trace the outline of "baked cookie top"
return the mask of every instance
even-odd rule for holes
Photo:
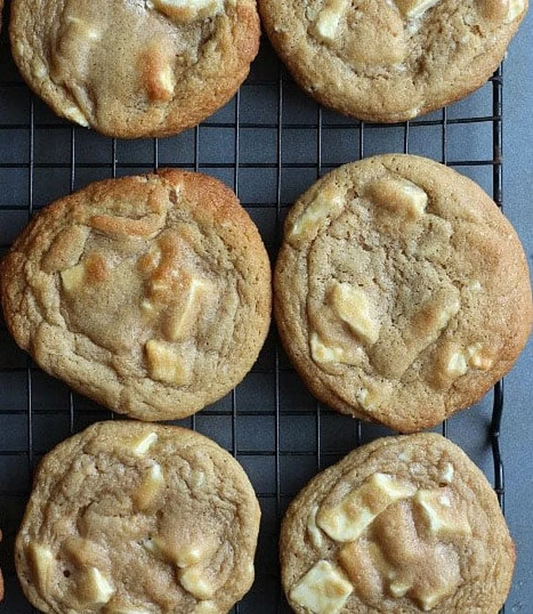
[[[291,503],[282,526],[280,546],[283,586],[292,608],[300,614],[377,613],[406,614],[429,612],[436,614],[496,614],[505,600],[511,582],[514,565],[514,547],[494,492],[481,472],[456,445],[435,434],[419,434],[378,440],[354,451],[337,464],[315,477]]]
[[[409,155],[384,155],[343,166],[323,177],[296,202],[285,221],[285,234],[275,270],[275,310],[277,323],[286,351],[315,396],[340,412],[382,423],[405,433],[436,425],[452,413],[477,401],[513,364],[530,334],[532,319],[532,299],[526,258],[516,233],[491,199],[474,182],[435,162]]]
[[[45,613],[168,614],[172,613],[219,614],[227,612],[250,588],[254,577],[254,557],[259,526],[260,509],[250,482],[240,465],[224,450],[207,438],[186,429],[129,422],[108,421],[96,424],[59,445],[43,459],[35,478],[34,486],[16,542],[15,553],[17,572],[26,595],[35,606]]]
[[[70,386],[114,410],[144,420],[165,420],[188,416],[225,395],[240,382],[253,365],[265,339],[270,324],[271,298],[270,262],[257,229],[230,189],[206,175],[174,170],[164,170],[154,174],[97,182],[51,205],[36,216],[15,243],[0,267],[2,298],[6,322],[17,343],[32,354],[37,363],[49,373],[66,381]]]
[[[369,121],[390,122],[404,121],[436,109],[465,96],[485,83],[503,58],[507,46],[527,10],[527,0],[362,0],[355,3],[348,0],[259,0],[259,6],[265,28],[274,46],[301,87],[323,104],[345,114]]]
[[[94,128],[105,135],[123,138],[171,135],[195,125],[221,107],[231,98],[248,74],[250,64],[258,51],[260,27],[255,0],[92,0],[86,3],[75,0],[12,0],[10,32],[14,58],[24,78],[35,92],[60,115],[83,126]]]

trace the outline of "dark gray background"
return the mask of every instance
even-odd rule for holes
[[[147,171],[155,165],[180,165],[217,176],[236,190],[259,227],[270,253],[275,257],[281,219],[291,202],[327,169],[372,153],[404,151],[406,125],[386,127],[365,126],[362,133],[358,123],[321,109],[290,82],[266,42],[240,95],[198,129],[162,141],[115,142],[57,119],[21,82],[8,56],[4,31],[0,57],[0,255],[25,224],[33,210],[95,179]],[[388,432],[382,428],[358,424],[317,404],[306,391],[279,348],[273,331],[255,367],[233,394],[182,423],[208,435],[235,454],[249,474],[258,493],[263,511],[262,531],[257,559],[257,582],[238,610],[255,614],[287,610],[279,593],[276,543],[278,522],[289,500],[317,470],[331,464],[358,444]],[[72,433],[97,420],[111,418],[109,413],[40,372],[12,342],[0,323],[0,523],[6,534],[0,557],[7,576],[7,598],[0,608],[1,614],[19,614],[32,611],[20,593],[12,567],[12,543],[29,491],[32,468],[43,453]],[[506,381],[502,436],[506,474],[506,512],[518,549],[518,565],[506,612],[533,613],[533,544],[531,513],[533,497],[533,458],[530,414],[533,353],[530,345]],[[533,187],[533,84],[530,60],[532,16],[528,18],[512,45],[505,66],[505,180],[504,201],[506,213],[518,229],[530,258],[533,247],[533,214],[529,204]],[[469,98],[449,108],[448,119],[481,118],[477,121],[452,123],[446,127],[447,147],[443,153],[442,111],[409,126],[409,151],[449,162],[478,161],[479,165],[455,167],[478,181],[490,194],[492,185],[492,141],[492,107],[492,87],[490,83]],[[480,404],[448,421],[448,435],[465,449],[493,481],[492,456],[487,437],[493,397],[490,393]]]

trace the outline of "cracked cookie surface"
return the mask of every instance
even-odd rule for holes
[[[270,321],[271,299],[270,262],[256,227],[229,187],[206,175],[165,169],[155,174],[97,182],[41,211],[16,241],[0,267],[3,306],[7,325],[19,345],[30,352],[39,365],[77,390],[114,410],[144,420],[162,420],[186,417],[222,397],[240,382],[253,365],[265,339]]]
[[[356,450],[317,476],[298,494],[289,507],[282,525],[280,543],[283,586],[290,604],[296,613],[327,614],[349,613],[366,614],[415,614],[419,612],[438,614],[496,614],[505,600],[511,582],[515,558],[514,546],[494,492],[482,473],[456,445],[435,433],[379,439]]]
[[[527,0],[365,0],[354,2],[347,0],[259,0],[259,6],[266,31],[274,46],[301,87],[323,104],[344,114],[368,121],[395,122],[407,120],[442,107],[469,94],[487,81],[503,58],[507,46],[527,11]]]
[[[13,0],[10,30],[14,58],[24,78],[36,93],[59,115],[86,127],[91,127],[108,136],[124,138],[171,135],[197,124],[223,106],[235,93],[248,74],[250,63],[258,52],[260,28],[255,0],[117,0],[95,0],[80,2],[76,0],[39,1]]]
[[[35,606],[45,613],[166,614],[224,614],[249,590],[254,578],[253,564],[259,526],[260,509],[252,487],[242,468],[228,453],[206,437],[182,428],[129,422],[110,421],[96,424],[59,445],[43,459],[36,475],[30,500],[17,538],[15,555],[17,572],[26,595]]]
[[[451,414],[476,402],[511,368],[527,340],[532,324],[532,301],[526,257],[514,229],[479,186],[454,171],[430,160],[408,155],[384,155],[345,165],[326,175],[301,197],[288,214],[274,278],[276,319],[285,350],[314,395],[338,411],[408,432],[436,425]]]

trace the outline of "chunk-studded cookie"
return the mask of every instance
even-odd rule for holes
[[[194,125],[213,113],[230,99],[247,76],[250,64],[258,51],[260,28],[255,0],[92,0],[88,2],[69,0],[13,0],[10,30],[14,58],[25,80],[59,115],[109,136],[124,138],[171,135]]]
[[[531,291],[526,258],[517,235],[491,199],[474,182],[439,164],[416,156],[385,155],[340,167],[320,180],[299,199],[286,218],[284,240],[275,270],[275,314],[284,346],[298,371],[316,396],[336,410],[409,432],[435,425],[454,412],[476,402],[513,364],[530,334],[532,319]]]
[[[43,459],[36,476],[33,490],[16,542],[16,567],[23,589],[32,603],[44,613],[171,614],[217,614],[226,612],[250,589],[254,576],[253,562],[259,526],[260,510],[252,486],[240,465],[225,451],[206,437],[185,429],[136,423],[110,422],[96,424],[59,445]]]
[[[274,46],[301,87],[323,104],[345,114],[369,121],[390,122],[404,121],[436,109],[465,96],[485,83],[501,61],[508,45],[527,9],[527,0],[363,0],[356,2],[349,0],[259,0],[259,5],[266,30]]]
[[[271,285],[269,260],[257,229],[230,189],[206,175],[170,170],[149,175],[98,182],[58,201],[37,215],[16,242],[0,268],[2,299],[6,321],[19,346],[29,351],[41,367],[79,391],[114,410],[144,420],[163,420],[187,416],[220,398],[239,383],[252,366],[265,339],[270,321]]]
[[[290,604],[298,614],[379,614],[415,614],[419,612],[438,614],[496,614],[505,600],[511,582],[515,557],[513,544],[495,494],[483,474],[456,445],[436,434],[420,434],[378,440],[355,451],[313,479],[291,503],[282,526],[280,546],[283,585]]]

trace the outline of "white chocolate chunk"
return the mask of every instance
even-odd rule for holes
[[[172,341],[177,341],[182,339],[191,333],[191,330],[202,308],[204,301],[212,285],[202,279],[192,278],[187,291],[187,297],[183,306],[178,312],[178,310],[169,318],[166,330],[167,337]]]
[[[323,537],[321,532],[319,528],[316,523],[316,516],[319,509],[318,505],[314,505],[311,509],[308,517],[307,526],[307,530],[309,534],[312,543],[316,548],[320,548],[323,543]]]
[[[411,182],[405,182],[401,189],[402,198],[401,201],[402,204],[410,214],[413,217],[418,218],[424,214],[428,203],[428,196],[422,189],[414,184],[408,184]]]
[[[192,473],[191,478],[191,485],[194,490],[197,490],[201,488],[205,483],[205,473],[202,471],[198,470],[194,470]]]
[[[485,371],[489,370],[493,364],[493,360],[483,352],[483,347],[481,343],[477,343],[466,348],[466,355],[469,366],[476,369],[480,370]]]
[[[371,523],[386,509],[392,504],[399,500],[411,497],[416,493],[414,487],[400,482],[385,474],[375,473],[358,488],[351,492],[335,507],[320,510],[317,516],[317,524],[329,537],[339,542],[348,542],[357,540]]]
[[[154,536],[143,541],[142,544],[149,552],[159,559],[171,562],[179,568],[182,569],[194,566],[210,557],[215,547],[212,543],[207,542],[195,545],[190,545],[177,551],[175,547],[166,543],[159,536]]]
[[[296,220],[288,233],[288,241],[292,243],[297,242],[302,239],[309,239],[316,235],[328,216],[335,219],[341,212],[344,205],[344,197],[334,189],[330,188],[321,191]]]
[[[446,365],[446,374],[452,378],[456,378],[461,376],[465,374],[468,370],[468,365],[465,357],[463,353],[459,351],[452,353]]]
[[[158,441],[158,435],[154,432],[150,432],[143,435],[139,438],[133,442],[132,452],[137,455],[142,456],[146,455],[150,448]]]
[[[312,332],[310,338],[310,344],[311,354],[314,361],[319,364],[323,364],[334,363],[350,365],[357,365],[361,364],[363,357],[361,349],[357,347],[353,350],[346,349],[338,346],[326,345],[317,333]]]
[[[147,4],[148,8],[155,8],[172,19],[179,23],[187,23],[202,18],[210,17],[219,14],[222,10],[224,5],[222,0],[150,0]]]
[[[66,118],[84,127],[88,127],[90,126],[89,122],[78,107],[71,106],[64,109],[63,112]]]
[[[37,543],[33,542],[28,547],[31,562],[34,575],[34,580],[40,592],[46,593],[49,589],[52,578],[54,574],[55,561],[52,551],[47,547]]]
[[[213,10],[221,4],[218,0],[152,0],[155,7],[176,8],[191,8],[195,11],[199,12],[206,9]]]
[[[442,483],[444,483],[448,484],[452,483],[454,476],[454,467],[451,463],[447,462],[444,466],[439,478]]]
[[[72,15],[68,15],[66,19],[68,23],[74,25],[77,29],[77,33],[80,33],[86,36],[88,39],[97,41],[101,39],[102,35],[100,31],[94,28],[86,21]]]
[[[436,315],[434,325],[434,332],[438,332],[444,329],[448,324],[453,317],[459,312],[461,305],[460,301],[457,297],[453,297],[449,302],[445,302],[443,306],[440,310]]]
[[[457,535],[471,535],[471,529],[467,517],[454,507],[448,495],[444,494],[438,490],[427,490],[421,489],[416,494],[413,500],[422,512],[427,523],[430,534],[441,537]]]
[[[444,599],[454,593],[458,583],[453,579],[443,580],[439,590],[435,590],[432,592],[424,592],[419,589],[416,595],[416,601],[418,601],[424,612],[430,611]]]
[[[164,477],[160,464],[154,463],[149,469],[141,484],[135,493],[133,498],[136,506],[140,511],[144,511],[150,508],[158,497],[164,485]]]
[[[478,343],[467,347],[463,350],[456,350],[451,353],[446,362],[445,369],[447,375],[452,378],[456,378],[462,376],[468,371],[469,367],[483,371],[489,370],[493,364],[493,360],[483,352],[482,344]]]
[[[320,13],[315,24],[315,30],[319,38],[326,42],[335,40],[342,16],[345,13],[349,3],[349,0],[326,0],[323,10]]]
[[[175,74],[172,65],[168,64],[158,70],[156,77],[159,87],[161,91],[160,97],[164,100],[170,99],[174,93],[176,82]]]
[[[379,396],[376,390],[372,390],[372,391],[368,388],[363,387],[355,391],[355,397],[357,401],[363,409],[368,410],[372,410],[376,409],[379,401]]]
[[[394,0],[400,11],[405,18],[414,19],[418,17],[437,4],[441,0]]]
[[[185,360],[163,342],[153,339],[146,342],[146,352],[150,376],[154,379],[163,382],[180,386],[187,384],[190,380],[190,375]]]
[[[477,293],[482,291],[483,289],[482,284],[478,281],[480,280],[476,280],[472,282],[467,286],[470,291]]]
[[[48,70],[43,62],[36,58],[35,57],[31,66],[31,71],[33,76],[38,79],[41,80],[48,74]]]
[[[165,560],[165,557],[159,543],[159,540],[155,537],[150,537],[145,539],[141,542],[142,546],[149,552],[158,559]]]
[[[60,272],[63,288],[68,293],[74,293],[79,290],[85,281],[86,268],[84,264],[82,263],[64,270]]]
[[[156,310],[153,303],[150,300],[146,299],[141,302],[141,309],[142,313],[146,316],[151,316],[155,314]]]
[[[372,200],[378,205],[401,215],[416,219],[422,216],[425,212],[428,202],[428,196],[425,191],[412,182],[402,178],[392,177],[386,177],[373,182],[369,189],[369,194]]]
[[[95,567],[90,567],[83,575],[83,579],[80,583],[80,588],[87,601],[93,605],[104,605],[109,602],[115,591],[113,587],[106,576],[104,576],[100,570]]]
[[[213,614],[219,611],[214,601],[200,601],[196,606],[194,610],[193,609],[193,614]]]
[[[193,595],[198,599],[207,600],[211,599],[214,595],[216,591],[216,587],[211,584],[206,577],[205,571],[202,565],[196,565],[180,570],[178,575],[181,584],[185,590]]]
[[[205,558],[204,554],[204,549],[197,547],[191,547],[178,553],[175,561],[177,566],[181,568],[189,567],[195,565]]]
[[[342,283],[336,282],[331,291],[330,296],[330,300],[333,308],[338,317],[349,326],[352,333],[363,342],[369,345],[373,345],[379,337],[380,323],[373,315],[374,310],[367,293],[359,288],[346,283]]]
[[[522,14],[525,9],[525,0],[509,0],[508,7],[508,11],[505,19],[505,23],[510,23],[514,21],[518,17]]]
[[[290,591],[290,599],[298,605],[307,609],[314,614],[338,614],[353,591],[353,587],[340,570],[327,561],[321,560],[304,575]]]
[[[398,581],[392,581],[389,586],[389,590],[391,595],[396,598],[401,598],[405,596],[409,591],[412,588],[412,584],[410,583]]]

